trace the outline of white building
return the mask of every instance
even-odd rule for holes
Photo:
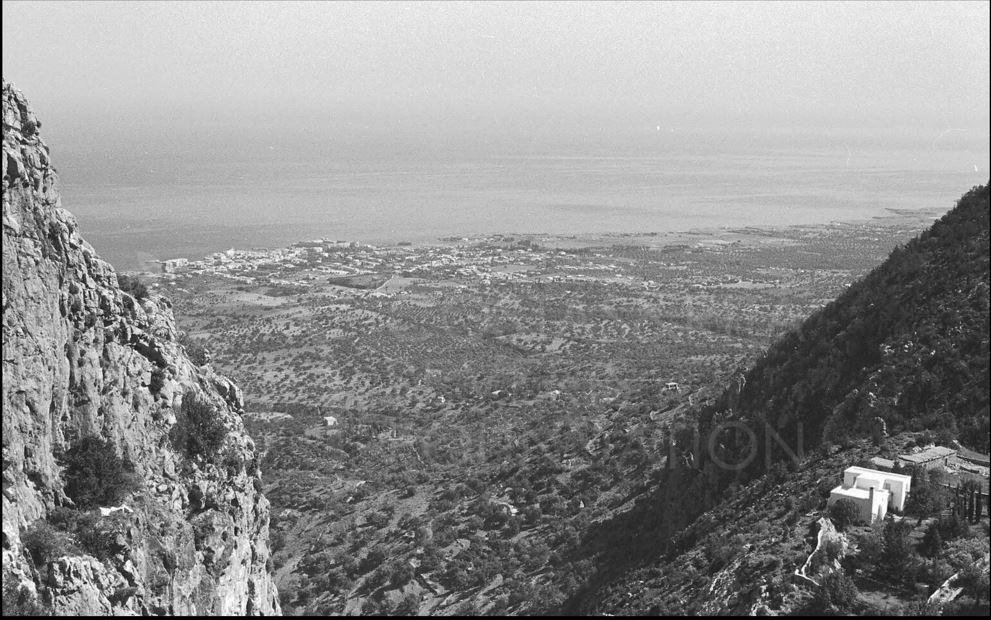
[[[883,519],[889,509],[904,510],[905,500],[910,492],[911,476],[891,473],[858,467],[850,467],[844,470],[843,484],[832,490],[828,501],[828,507],[841,499],[848,499],[858,506],[861,519],[866,522]]]
[[[176,269],[188,266],[189,260],[185,258],[178,258],[176,259],[170,259],[161,262],[162,273],[173,273]]]

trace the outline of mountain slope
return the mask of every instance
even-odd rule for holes
[[[761,597],[703,603],[713,592],[758,591],[772,568],[736,563],[731,587],[716,582],[725,564],[706,554],[704,537],[716,533],[755,534],[747,543],[751,549],[803,547],[795,533],[809,528],[809,510],[822,508],[823,496],[806,493],[818,484],[835,485],[838,470],[879,451],[865,447],[865,441],[883,427],[892,434],[924,430],[940,442],[955,440],[986,452],[988,439],[989,277],[988,186],[979,186],[965,194],[954,208],[919,237],[893,252],[884,263],[773,346],[747,373],[740,373],[717,400],[671,426],[668,467],[631,511],[594,528],[573,561],[594,558],[597,572],[588,584],[565,607],[576,612],[662,611],[666,609],[694,613],[746,613]],[[694,565],[686,586],[683,571],[686,562]],[[794,569],[777,563],[774,573]]]
[[[178,342],[170,303],[136,287],[125,293],[116,272],[80,237],[73,216],[62,208],[47,148],[37,135],[40,125],[21,93],[3,82],[3,302],[3,572],[5,613],[34,609],[57,614],[278,614],[278,597],[267,569],[268,504],[262,494],[253,441],[242,430],[240,389],[226,379],[191,362]]]
[[[770,423],[782,436],[793,437],[800,423],[807,447],[865,434],[876,416],[884,419],[889,431],[930,429],[941,432],[985,453],[989,447],[989,230],[988,185],[972,189],[960,199],[957,206],[916,239],[893,252],[887,261],[771,348],[747,375],[740,391],[728,391],[711,412],[735,411],[734,418]]]

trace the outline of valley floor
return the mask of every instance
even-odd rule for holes
[[[248,430],[266,453],[262,467],[273,514],[271,529],[278,584],[285,613],[531,613],[557,611],[594,574],[594,563],[579,552],[592,527],[630,511],[666,465],[670,425],[693,406],[715,397],[733,372],[749,364],[778,336],[826,303],[932,221],[930,212],[855,223],[781,229],[703,231],[667,236],[494,236],[388,249],[317,241],[280,251],[227,252],[156,277],[159,290],[171,297],[189,348],[207,347],[215,367],[236,380],[245,391]]]

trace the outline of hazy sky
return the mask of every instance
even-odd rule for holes
[[[831,118],[911,123],[923,119],[984,128],[989,124],[989,3],[777,3],[435,3],[224,3],[3,2],[3,71],[44,114],[195,115],[205,110],[234,115],[264,112],[288,118],[336,114],[391,119],[420,114],[493,118],[513,115],[600,116],[639,120],[683,115],[705,118],[761,117],[786,121]]]

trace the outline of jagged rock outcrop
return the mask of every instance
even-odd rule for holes
[[[267,567],[268,503],[262,493],[254,444],[243,430],[241,393],[232,382],[189,360],[178,342],[170,302],[154,295],[140,301],[121,290],[116,272],[79,235],[74,217],[61,207],[48,149],[38,136],[40,125],[20,92],[3,82],[2,226],[3,434],[2,558],[5,593],[33,599],[56,614],[278,614],[278,597]],[[123,500],[127,508],[107,517],[91,507],[75,506],[66,489],[66,472],[62,456],[82,439],[94,437],[112,447],[116,457],[132,464],[135,486]],[[25,533],[50,519],[56,509],[91,513],[93,519],[114,519],[119,529],[99,554],[81,545],[68,545],[40,561],[25,543]],[[206,405],[221,432],[213,454],[189,453],[176,438],[184,429],[183,403],[194,400]]]

